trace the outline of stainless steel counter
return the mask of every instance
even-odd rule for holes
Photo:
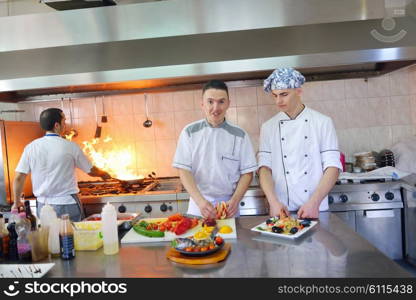
[[[337,216],[327,212],[320,215],[320,224],[297,242],[286,241],[278,238],[266,238],[257,233],[251,232],[250,228],[264,221],[265,216],[243,217],[236,219],[238,239],[230,241],[232,250],[228,258],[223,262],[218,264],[195,267],[176,264],[167,260],[166,255],[169,245],[166,243],[121,245],[119,255],[105,256],[101,249],[93,252],[76,252],[76,259],[69,261],[65,261],[58,259],[52,259],[57,265],[46,275],[50,277],[197,277],[412,277],[409,273],[376,249],[372,245],[350,229]]]

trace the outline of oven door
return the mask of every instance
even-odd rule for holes
[[[356,232],[366,239],[382,252],[392,259],[403,259],[402,230],[401,209],[384,209],[382,210],[360,210],[355,212],[356,216]]]
[[[330,213],[334,214],[344,221],[352,230],[356,231],[355,212],[356,211],[333,211]]]

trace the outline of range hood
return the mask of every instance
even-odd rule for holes
[[[306,74],[308,80],[317,80],[376,76],[416,62],[416,18],[414,1],[362,0],[195,0],[169,0],[154,2],[62,11],[43,14],[17,16],[0,18],[0,101],[21,101],[80,94],[105,93],[197,86],[211,78],[220,78],[227,81],[263,80],[277,66],[291,66],[299,69]]]
[[[54,9],[59,10],[68,10],[79,9],[88,8],[117,5],[116,1],[110,0],[43,0],[40,2],[42,2]]]

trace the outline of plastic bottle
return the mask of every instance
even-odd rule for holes
[[[108,203],[103,207],[101,215],[102,221],[103,246],[104,248],[104,254],[109,255],[117,254],[119,251],[119,242],[118,238],[117,219],[117,214],[115,208],[112,204]]]
[[[57,217],[56,213],[52,206],[45,204],[42,208],[40,214],[40,222],[43,227],[49,227],[48,245],[48,249],[50,254],[54,257],[60,256],[61,247],[60,246],[60,238],[59,234],[60,230],[60,221]]]
[[[30,203],[29,200],[25,200],[24,202],[25,208],[26,217],[29,221],[31,224],[31,231],[35,231],[37,228],[37,220],[35,216],[33,215],[30,207]]]
[[[5,224],[5,220],[3,218],[3,226],[0,227],[0,229],[2,236],[2,251],[4,260],[6,260],[8,258],[9,244],[9,233]]]
[[[62,215],[62,217],[60,227],[60,234],[61,258],[65,260],[69,260],[74,258],[75,256],[74,241],[74,230],[70,222],[68,213],[67,214]]]
[[[15,228],[18,235],[17,242],[17,243],[19,258],[22,261],[30,261],[32,260],[31,255],[31,246],[28,237],[28,235],[30,231],[31,226],[30,221],[26,218],[26,214],[25,212],[21,212],[20,214],[19,212],[19,218],[16,224]]]
[[[0,216],[0,261],[4,260],[5,256],[4,257],[3,246],[3,229],[5,224],[4,223],[3,215],[1,213]]]

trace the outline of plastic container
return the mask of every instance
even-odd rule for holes
[[[40,214],[40,222],[44,228],[49,227],[48,240],[48,250],[51,255],[56,257],[60,255],[60,241],[59,234],[60,222],[53,207],[47,204],[42,207]]]
[[[104,245],[104,254],[109,255],[117,254],[119,250],[118,230],[117,223],[117,214],[115,208],[112,204],[108,203],[103,207],[101,215],[102,219],[103,247]]]
[[[29,240],[31,245],[31,249],[32,261],[36,262],[44,259],[48,257],[48,235],[49,227],[41,227],[34,231],[32,231],[28,234],[28,238]]]
[[[102,229],[102,225],[101,221],[96,222],[92,221],[87,222],[78,222],[74,223],[75,228],[74,233],[74,243],[76,251],[94,251],[102,247],[103,245]]]

